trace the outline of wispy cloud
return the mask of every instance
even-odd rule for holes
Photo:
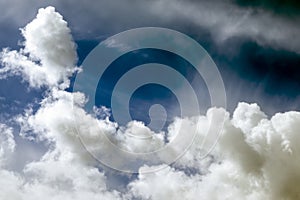
[[[132,1],[126,0],[104,1],[95,1],[89,0],[84,3],[79,2],[75,3],[71,0],[67,0],[63,2],[54,0],[50,3],[62,11],[68,19],[72,28],[73,32],[77,37],[96,36],[115,33],[129,29],[144,26],[180,27],[187,24],[200,32],[207,31],[212,35],[216,43],[221,43],[229,39],[238,37],[241,39],[252,40],[261,45],[265,45],[277,49],[282,49],[293,52],[300,53],[300,40],[298,36],[300,32],[299,24],[300,20],[299,16],[290,17],[259,8],[249,7],[241,7],[231,1],[191,1],[172,0],[136,1],[133,5]],[[34,13],[36,6],[41,4],[40,2],[30,3],[24,1],[24,3],[16,3],[2,2],[3,14],[13,20],[19,25],[24,24],[28,18],[28,9],[33,10],[29,13]],[[26,10],[18,9],[20,4],[28,7]]]

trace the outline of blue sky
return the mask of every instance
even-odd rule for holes
[[[3,2],[3,12],[5,14],[1,21],[1,25],[2,35],[0,39],[0,48],[9,47],[13,49],[17,48],[18,41],[22,41],[20,34],[19,28],[23,26],[33,18],[39,5],[55,5],[57,10],[60,11],[68,22],[77,45],[77,49],[80,64],[84,58],[93,48],[97,44],[109,36],[131,28],[151,26],[157,26],[171,28],[182,32],[189,35],[200,43],[208,52],[216,63],[219,68],[226,86],[228,101],[228,109],[233,111],[239,101],[258,102],[268,114],[273,114],[279,111],[287,111],[293,109],[298,109],[297,100],[299,97],[299,78],[298,74],[299,56],[297,52],[289,51],[285,48],[277,47],[276,40],[273,44],[262,45],[257,43],[254,39],[242,34],[231,37],[221,42],[216,41],[214,34],[211,30],[198,26],[190,19],[175,22],[171,17],[159,16],[146,9],[142,3],[138,4],[131,8],[136,10],[136,15],[147,15],[138,20],[133,13],[130,12],[130,8],[119,6],[114,6],[114,3],[98,2],[98,13],[96,8],[92,8],[93,3],[80,6],[67,2],[61,3],[53,1],[51,4],[46,2],[28,3],[23,2],[28,8],[26,12],[20,9],[13,16],[12,12],[18,9],[13,3]],[[13,99],[21,102],[25,102],[33,96],[36,96],[35,91],[31,91],[27,94],[26,89],[22,89],[17,83],[12,85],[8,82],[21,82],[13,78],[10,80],[5,80],[6,83],[1,84],[1,96],[5,96],[8,101],[2,104],[11,105]],[[19,91],[8,94],[7,87],[9,85]],[[275,16],[279,16],[288,21],[288,17],[283,13],[279,13]],[[293,42],[291,38],[285,38],[286,42],[293,46]],[[100,15],[97,23],[91,23],[92,20]],[[112,12],[105,12],[103,7],[109,7]],[[151,14],[142,14],[144,9]],[[295,21],[293,15],[290,21]],[[10,18],[13,23],[7,23]],[[114,13],[121,13],[115,16]],[[162,20],[157,20],[157,18],[162,18]]]

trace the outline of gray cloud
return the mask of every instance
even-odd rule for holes
[[[56,6],[58,10],[63,14],[69,23],[73,33],[78,38],[92,39],[106,37],[112,34],[132,28],[144,26],[161,26],[179,29],[188,25],[192,27],[200,32],[204,30],[208,31],[213,37],[216,43],[221,44],[230,38],[239,37],[255,41],[259,44],[295,52],[300,53],[300,40],[298,36],[300,33],[300,26],[299,28],[300,17],[295,16],[291,19],[286,16],[277,15],[267,10],[257,8],[245,7],[240,7],[229,1],[184,1],[178,0],[174,1],[168,0],[140,1],[133,0],[97,1],[90,0],[83,2],[75,2],[70,0],[62,1],[53,0],[51,4]],[[36,11],[38,6],[51,3],[36,1],[30,2],[23,1],[17,3],[13,1],[0,1],[3,16],[2,20],[9,20],[18,25],[24,25],[33,15]],[[29,9],[21,9],[21,5]]]

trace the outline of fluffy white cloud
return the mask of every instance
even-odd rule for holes
[[[274,199],[295,199],[299,198],[298,186],[300,182],[300,174],[298,170],[300,166],[299,131],[300,113],[296,112],[281,113],[274,116],[269,120],[256,104],[240,103],[230,120],[228,113],[225,123],[222,136],[215,150],[204,161],[197,157],[200,150],[197,143],[173,166],[177,169],[167,166],[160,166],[164,169],[152,173],[148,173],[151,169],[156,170],[158,166],[141,167],[138,179],[131,182],[128,186],[129,192],[122,198],[161,199]],[[77,131],[83,131],[87,141],[91,141],[87,145],[98,146],[100,152],[106,143],[95,134],[95,130],[107,131],[112,137],[117,136],[115,124],[105,120],[98,124],[96,119],[86,113],[80,108],[72,109],[71,105],[74,96],[80,106],[84,101],[80,94],[72,94],[61,91],[54,91],[49,99],[45,99],[40,109],[34,115],[30,115],[25,121],[36,133],[39,138],[50,141],[54,144],[54,150],[45,155],[41,161],[28,164],[25,169],[26,174],[32,179],[37,179],[36,185],[30,185],[34,188],[41,188],[45,195],[55,191],[53,188],[49,189],[48,185],[56,184],[61,187],[55,188],[58,192],[56,198],[60,199],[60,195],[68,198],[69,192],[65,191],[65,187],[79,187],[77,198],[82,198],[81,194],[92,195],[91,191],[98,190],[106,193],[104,177],[96,168],[91,167],[96,165],[81,146],[74,130],[73,112],[80,114],[77,123],[78,127]],[[133,122],[123,130],[136,134],[150,134],[149,130],[138,122]],[[102,176],[102,185],[95,188],[82,189],[83,185],[95,185],[93,177]],[[200,117],[203,129],[198,133],[202,136],[209,125],[209,115]],[[195,119],[185,119],[186,132],[195,128]],[[123,138],[114,138],[118,141],[132,149],[136,145]],[[193,176],[185,173],[190,167],[199,169]],[[118,199],[120,195],[116,192],[106,194]],[[217,109],[212,109],[208,112],[220,113]],[[176,127],[176,123],[170,127]]]
[[[5,67],[1,69],[1,75],[5,77],[11,74],[22,76],[32,87],[37,87],[46,86],[52,88],[44,95],[48,96],[41,102],[41,108],[34,115],[29,109],[23,117],[18,117],[17,121],[22,127],[21,135],[24,139],[28,139],[38,141],[43,140],[47,142],[49,148],[45,155],[37,161],[31,161],[25,165],[21,172],[13,171],[5,167],[9,159],[15,159],[13,154],[16,144],[11,128],[1,124],[0,127],[0,174],[1,178],[0,199],[82,199],[86,198],[91,199],[120,199],[120,194],[115,191],[109,191],[107,187],[104,174],[100,172],[96,165],[91,164],[91,159],[83,148],[79,143],[76,132],[74,129],[73,111],[78,111],[79,116],[81,114],[79,109],[73,109],[73,102],[76,103],[75,107],[84,103],[84,97],[79,94],[73,94],[65,92],[61,89],[66,87],[69,81],[68,77],[74,72],[76,59],[75,46],[66,23],[53,7],[49,7],[44,9],[40,9],[36,18],[25,27],[22,31],[23,36],[25,37],[24,48],[18,51],[14,51],[4,50],[1,55],[1,61],[4,63]],[[95,120],[86,116],[87,121],[83,121],[86,126],[92,124]],[[29,133],[30,129],[34,132]],[[80,153],[85,155],[78,156]]]
[[[300,195],[299,189],[300,179],[299,166],[300,168],[299,147],[300,113],[296,112],[278,113],[269,120],[256,104],[252,104],[240,103],[233,115],[233,119],[227,119],[222,136],[215,150],[212,154],[216,160],[210,163],[206,173],[199,175],[186,175],[180,171],[168,167],[163,171],[159,171],[153,174],[143,174],[139,175],[139,179],[129,184],[131,195],[145,199],[219,199],[269,199],[280,200],[285,199],[290,200],[299,199]],[[200,165],[202,161],[195,161]]]
[[[201,183],[201,179],[199,175],[194,176],[190,177],[185,174],[185,173],[181,171],[177,171],[168,166],[163,166],[164,168],[154,173],[147,174],[143,174],[143,170],[151,171],[151,167],[144,166],[146,167],[141,168],[140,171],[139,179],[129,184],[129,188],[131,192],[130,198],[135,197],[143,199],[151,199],[155,200],[160,199],[164,199],[168,200],[170,199],[175,200],[188,199],[193,200],[199,199],[199,187]]]
[[[165,145],[164,140],[164,134],[163,132],[159,133],[156,133],[150,129],[141,122],[137,121],[130,121],[124,129],[118,132],[118,138],[120,143],[119,145],[126,150],[131,152],[140,153],[144,153],[151,152],[163,147]]]
[[[11,51],[5,48],[0,55],[0,59],[5,68],[0,68],[0,78],[6,78],[8,73],[22,76],[32,87],[51,86],[59,86],[63,88],[67,87],[69,83],[68,77],[74,72],[77,59],[75,44],[70,33],[70,30],[60,14],[56,12],[53,7],[49,7],[40,9],[35,19],[31,22],[22,30],[22,34],[25,38],[24,47],[18,51]]]
[[[120,194],[115,191],[108,191],[105,181],[105,176],[96,168],[83,165],[73,160],[64,159],[63,156],[57,155],[53,156],[51,152],[50,155],[45,155],[42,161],[30,163],[26,166],[22,174],[2,169],[0,171],[1,178],[0,183],[1,186],[0,191],[0,199],[27,199],[31,200],[40,199],[76,199],[80,200],[85,198],[92,199],[120,199]]]
[[[0,126],[1,133],[0,138],[0,176],[2,177],[0,181],[0,199],[27,199],[31,200],[40,199],[76,199],[80,200],[85,198],[92,199],[121,199],[121,195],[116,191],[109,190],[106,185],[106,178],[103,172],[100,172],[96,165],[88,155],[80,144],[75,131],[69,129],[74,128],[74,123],[72,113],[67,111],[72,111],[72,107],[65,106],[70,104],[70,96],[75,96],[80,104],[81,96],[66,94],[62,91],[55,91],[51,97],[57,100],[50,101],[46,98],[44,104],[35,115],[28,113],[26,117],[17,120],[26,128],[32,127],[40,140],[46,140],[49,144],[49,149],[43,157],[38,161],[32,161],[26,164],[21,173],[4,168],[8,159],[15,159],[13,154],[16,144],[12,133],[12,129],[2,124]],[[90,125],[90,122],[85,121],[86,125]],[[25,118],[29,121],[27,122],[21,120]],[[27,138],[26,134],[22,137]],[[63,116],[60,111],[64,112]]]

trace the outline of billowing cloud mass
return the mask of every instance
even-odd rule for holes
[[[124,185],[125,189],[120,191],[109,187],[106,172],[97,161],[88,154],[78,138],[78,134],[85,138],[86,144],[103,154],[110,155],[103,136],[96,135],[99,132],[104,133],[117,144],[129,150],[142,151],[145,144],[149,150],[166,145],[162,135],[154,133],[141,122],[132,121],[125,127],[120,127],[107,119],[99,120],[88,114],[82,108],[86,100],[84,95],[80,93],[71,93],[61,89],[68,86],[68,77],[74,72],[76,57],[75,47],[66,22],[62,18],[52,7],[40,9],[36,18],[24,28],[22,32],[25,38],[24,48],[18,51],[4,50],[1,56],[1,60],[5,66],[0,69],[1,77],[5,78],[11,74],[22,76],[31,86],[36,87],[46,86],[45,96],[37,111],[28,110],[15,118],[21,128],[20,137],[37,142],[43,141],[47,144],[48,150],[39,160],[28,162],[21,172],[12,170],[6,164],[10,159],[14,159],[13,153],[18,146],[13,134],[14,130],[6,125],[0,123],[0,199],[24,199],[28,200],[43,199],[150,199],[154,200],[163,199],[169,200],[184,199],[214,199],[283,200],[300,199],[300,113],[293,111],[285,113],[278,113],[269,119],[256,104],[239,103],[232,116],[222,108],[210,108],[206,115],[176,120],[169,128],[169,139],[172,140],[172,133],[180,123],[187,131],[196,129],[195,118],[199,120],[202,128],[197,134],[202,138],[210,126],[216,126],[219,122],[210,120],[212,115],[220,115],[225,113],[226,118],[221,137],[215,149],[203,160],[199,155],[200,141],[196,141],[184,156],[171,166],[163,165],[161,170],[150,173],[142,173],[158,167],[156,166],[144,166],[140,168],[138,177],[131,177],[128,184]],[[152,140],[146,144],[136,142],[123,133],[129,133],[139,135],[153,135]]]
[[[227,119],[223,133],[215,151],[210,154],[216,158],[203,173],[198,173],[194,175],[188,175],[181,171],[170,167],[164,169],[153,174],[140,174],[139,179],[129,184],[130,190],[133,196],[145,199],[254,199],[270,199],[274,200],[287,199],[300,199],[299,186],[300,182],[299,133],[300,128],[299,124],[300,116],[299,112],[278,113],[269,120],[256,104],[252,104],[240,103],[234,113],[232,119]],[[199,162],[200,170],[202,170],[200,163],[206,160]],[[146,170],[141,167],[141,171]]]
[[[25,38],[24,48],[18,51],[10,51],[6,49],[2,52],[1,59],[5,67],[0,69],[4,79],[6,75],[20,75],[33,87],[39,87],[44,86],[49,87],[49,99],[45,98],[39,111],[34,115],[28,111],[24,116],[15,118],[22,127],[22,131],[20,134],[23,138],[36,141],[45,140],[49,143],[49,149],[43,157],[38,161],[34,161],[26,164],[21,172],[12,171],[5,165],[9,159],[14,159],[13,154],[14,150],[18,147],[14,139],[13,130],[5,125],[0,125],[1,134],[0,141],[0,170],[1,180],[0,199],[86,199],[100,199],[119,199],[119,193],[115,191],[109,191],[106,187],[105,178],[104,174],[95,167],[88,164],[79,159],[75,152],[71,149],[76,143],[74,134],[69,136],[72,132],[67,120],[72,117],[72,113],[60,113],[66,111],[72,111],[71,107],[67,107],[63,104],[71,94],[55,88],[65,88],[69,82],[68,77],[74,72],[76,59],[75,45],[70,34],[70,30],[60,14],[56,12],[52,6],[45,9],[40,9],[37,17],[22,30],[22,33]],[[68,105],[74,101],[80,103],[81,96],[74,94],[74,98],[68,100]],[[34,137],[25,133],[31,126],[34,126],[33,130],[36,135]],[[43,111],[48,112],[46,116]],[[44,119],[49,116],[49,120]],[[23,119],[28,119],[27,123]],[[44,122],[39,125],[38,122]],[[56,118],[59,116],[63,118]]]
[[[70,30],[60,14],[56,12],[53,7],[48,7],[45,9],[40,9],[35,19],[31,22],[21,31],[25,39],[23,45],[25,46],[18,51],[6,49],[0,54],[2,63],[5,67],[0,69],[0,78],[6,78],[7,74],[21,75],[32,87],[51,86],[56,86],[61,85],[63,88],[69,82],[68,78],[74,71],[74,67],[76,63],[77,56],[76,58],[75,44],[70,33]]]

